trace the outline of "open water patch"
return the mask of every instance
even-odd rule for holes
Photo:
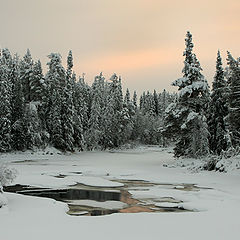
[[[9,192],[38,197],[50,198],[67,203],[69,207],[69,211],[67,213],[74,216],[93,216],[106,215],[116,213],[121,213],[160,212],[189,212],[189,210],[179,207],[178,205],[181,201],[168,197],[156,199],[155,198],[149,199],[138,199],[133,197],[128,190],[137,190],[138,188],[146,191],[151,187],[158,185],[160,184],[157,184],[141,180],[119,180],[119,182],[124,184],[124,186],[116,187],[104,187],[90,186],[80,183],[67,187],[69,188],[58,189],[42,188],[24,185],[17,185],[4,187],[4,191]],[[162,184],[161,186],[166,186],[166,184]],[[175,187],[170,184],[173,188]]]

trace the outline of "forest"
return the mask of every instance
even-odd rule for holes
[[[63,65],[60,53],[51,53],[48,57],[48,71],[44,75],[40,60],[34,62],[29,49],[22,59],[16,54],[12,55],[8,49],[1,49],[0,69],[0,152],[32,150],[52,146],[63,151],[81,151],[113,148],[117,148],[127,144],[131,145],[139,143],[166,146],[170,144],[175,144],[174,152],[176,157],[184,156],[189,157],[202,157],[210,154],[221,155],[239,151],[240,131],[240,58],[234,59],[229,51],[227,54],[227,67],[223,67],[220,51],[217,52],[216,69],[211,91],[207,81],[203,75],[200,63],[193,51],[192,33],[187,32],[185,43],[183,76],[172,83],[172,85],[178,87],[178,93],[170,93],[163,89],[162,91],[144,92],[138,97],[136,91],[131,95],[128,89],[123,93],[121,76],[113,74],[111,78],[106,80],[102,73],[96,76],[91,86],[85,82],[84,75],[79,77],[73,72],[73,54],[70,50],[66,62],[66,69]]]

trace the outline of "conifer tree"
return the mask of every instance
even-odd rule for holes
[[[29,49],[27,49],[27,51],[22,60],[20,63],[20,78],[22,82],[23,87],[23,91],[25,102],[28,103],[31,101],[32,95],[31,97],[33,90],[32,92],[31,85],[31,78],[33,74],[33,62],[31,54]]]
[[[185,40],[186,48],[183,54],[185,57],[183,72],[183,77],[173,82],[173,86],[178,86],[179,94],[178,104],[171,104],[167,110],[166,125],[166,130],[165,132],[177,135],[178,141],[175,148],[175,156],[182,156],[201,157],[209,153],[208,142],[208,138],[209,134],[207,128],[205,112],[209,97],[209,91],[207,82],[201,72],[202,70],[200,64],[192,50],[194,46],[192,42],[192,34],[188,31]]]
[[[12,139],[12,146],[13,150],[22,150],[20,151],[26,150],[26,123],[24,122],[25,102],[23,92],[22,81],[20,80],[19,67],[19,58],[16,54],[13,60],[13,67],[12,71],[13,77],[13,84],[12,111],[12,127],[11,131]]]
[[[124,98],[124,102],[127,106],[130,102],[130,93],[128,88],[127,87],[126,93]]]
[[[154,90],[153,97],[154,111],[154,112],[157,117],[159,114],[159,107],[158,96],[155,89]]]
[[[240,144],[240,120],[239,122],[240,116],[240,59],[235,60],[232,56],[230,52],[227,52],[227,63],[229,67],[229,74],[228,79],[230,88],[229,95],[229,108],[230,106],[229,115],[229,119],[231,138],[233,147],[239,146]]]
[[[99,148],[101,144],[101,142],[103,138],[103,117],[106,106],[106,94],[105,83],[105,79],[102,74],[101,72],[98,76],[96,76],[91,89],[92,90],[91,97],[92,101],[91,102],[91,109],[89,121],[89,128],[86,135],[88,136],[86,140],[87,142],[88,147],[90,150]]]
[[[37,62],[33,64],[32,69],[32,73],[30,76],[29,82],[31,95],[30,96],[30,101],[42,101],[42,100],[44,93],[44,79],[42,71],[41,63],[39,59]]]
[[[73,93],[73,89],[72,72],[73,62],[72,51],[69,51],[68,57],[67,59],[67,63],[66,80],[62,90],[63,95],[62,98],[61,120],[62,124],[62,130],[64,142],[65,146],[64,145],[64,150],[71,151],[73,151],[74,143],[74,137],[73,139],[74,131],[74,122],[73,124],[74,118],[74,112]]]
[[[74,72],[72,76],[73,88],[73,103],[74,107],[73,126],[73,130],[74,132],[73,137],[74,141],[74,145],[77,149],[82,150],[84,149],[83,126],[82,123],[82,118],[83,118],[82,114],[82,110],[81,106],[80,101],[84,101],[83,100],[79,98],[81,97],[80,92],[79,90],[80,86],[76,81],[76,75]]]
[[[223,151],[227,149],[227,141],[226,136],[227,132],[225,119],[228,114],[228,109],[226,95],[226,91],[227,87],[226,82],[224,78],[224,71],[222,65],[222,61],[219,50],[217,54],[216,68],[216,72],[213,83],[212,87],[211,102],[210,102],[208,122],[210,136],[209,141],[209,147],[212,152],[219,155]]]
[[[54,147],[65,150],[65,145],[63,136],[62,121],[62,115],[61,117],[62,109],[62,103],[63,99],[62,94],[62,90],[65,85],[66,78],[65,71],[61,63],[61,55],[57,53],[52,53],[48,56],[50,60],[47,64],[50,67],[46,75],[47,93],[48,99],[47,122],[47,127],[50,134],[50,140]]]
[[[134,92],[132,101],[135,109],[136,111],[137,108],[137,94],[135,90]]]
[[[42,132],[41,123],[38,114],[37,106],[35,102],[30,102],[25,105],[23,120],[25,125],[24,127],[26,131],[25,134],[25,139],[26,149],[30,149],[39,148],[41,145],[42,147],[41,130]]]
[[[103,117],[104,125],[104,129],[103,148],[112,147],[116,147],[120,146],[123,141],[123,131],[124,127],[123,122],[123,99],[121,82],[121,78],[119,77],[115,74],[113,74],[107,87],[107,103],[104,116]]]
[[[12,82],[10,77],[11,73],[11,69],[12,59],[11,55],[8,49],[3,49],[1,53],[0,62],[0,127],[0,152],[4,152],[12,150],[11,149],[11,128],[12,110],[11,106],[12,96]]]

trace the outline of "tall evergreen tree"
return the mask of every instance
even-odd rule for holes
[[[21,82],[19,71],[19,58],[16,54],[13,60],[13,67],[12,72],[14,77],[13,78],[13,87],[12,108],[12,127],[11,131],[12,139],[12,146],[13,150],[22,150],[20,151],[26,150],[26,124],[24,121],[25,105],[25,101],[23,93],[22,80]]]
[[[65,146],[64,145],[64,150],[73,151],[74,145],[74,137],[73,139],[74,131],[74,112],[73,93],[73,89],[72,72],[73,62],[72,51],[69,51],[68,57],[67,59],[67,63],[66,80],[62,90],[63,95],[62,98],[61,120],[62,124],[62,130],[64,142]]]
[[[86,138],[87,144],[89,149],[96,149],[100,147],[102,140],[104,136],[103,125],[103,118],[104,112],[106,108],[106,96],[105,79],[102,74],[101,72],[100,75],[96,76],[94,81],[92,85],[91,104],[91,109],[89,121],[89,128],[87,132],[87,140]]]
[[[192,50],[194,46],[192,42],[192,34],[188,31],[185,40],[186,48],[183,54],[185,57],[183,72],[183,77],[173,82],[173,86],[178,86],[179,94],[178,103],[170,105],[167,111],[168,115],[166,118],[166,130],[165,132],[177,134],[178,140],[175,149],[175,156],[187,156],[198,157],[206,155],[209,151],[208,144],[208,134],[205,112],[206,106],[208,102],[209,91],[207,82],[201,72],[202,70],[200,64]]]
[[[41,63],[39,59],[37,62],[33,64],[32,69],[32,73],[30,76],[29,82],[31,95],[30,96],[30,101],[42,101],[42,100],[44,93],[44,79],[42,71]]]
[[[22,82],[23,87],[23,91],[25,102],[28,103],[32,100],[32,94],[33,90],[31,88],[31,78],[33,74],[33,62],[31,54],[29,49],[27,49],[27,51],[22,60],[20,63],[20,78]]]
[[[5,152],[11,150],[11,128],[12,110],[11,106],[12,98],[12,81],[10,77],[11,76],[11,72],[12,58],[10,53],[8,49],[3,49],[1,53],[0,64],[0,127],[0,152]]]
[[[240,59],[235,60],[230,53],[231,52],[227,52],[227,63],[229,67],[229,74],[228,79],[230,87],[229,96],[229,108],[230,106],[229,118],[230,130],[232,142],[233,146],[235,147],[240,145],[240,120],[239,122],[240,116]]]
[[[158,96],[155,89],[154,90],[153,97],[154,111],[154,112],[157,117],[159,114],[159,107]]]
[[[128,88],[127,87],[126,93],[124,98],[124,102],[127,106],[130,102],[130,93]]]
[[[48,56],[50,60],[47,64],[50,67],[46,75],[47,93],[48,100],[47,121],[47,127],[50,134],[50,140],[54,147],[65,150],[65,141],[63,137],[62,120],[62,115],[61,117],[62,109],[62,103],[63,99],[62,94],[62,89],[64,88],[66,79],[65,71],[61,63],[61,55],[57,53],[52,53]]]
[[[219,155],[222,151],[227,149],[227,140],[226,136],[227,132],[225,119],[228,114],[228,109],[226,95],[226,91],[227,87],[226,82],[224,76],[224,71],[222,65],[222,61],[219,50],[217,54],[216,68],[216,72],[213,83],[212,88],[211,101],[209,106],[208,121],[209,131],[210,135],[209,142],[209,147],[212,152]]]
[[[132,101],[135,109],[136,111],[137,108],[137,94],[135,90],[134,92]]]
[[[123,98],[122,91],[121,78],[119,77],[115,74],[113,74],[107,87],[107,103],[105,111],[103,118],[104,124],[104,131],[103,146],[104,148],[111,147],[116,147],[120,146],[123,141],[123,131],[124,127],[123,122]]]
[[[85,118],[87,118],[87,109],[85,101],[83,97],[83,89],[85,86],[84,81],[80,80],[79,82],[76,81],[76,77],[75,72],[72,77],[73,83],[74,83],[73,94],[74,114],[74,126],[73,124],[74,134],[73,136],[74,140],[74,146],[80,150],[83,150],[84,148],[85,142],[83,134],[83,123]]]

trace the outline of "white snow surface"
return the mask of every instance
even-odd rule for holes
[[[240,170],[235,166],[239,161],[238,157],[232,160],[228,167],[227,173],[200,171],[193,171],[202,164],[202,160],[187,159],[177,160],[173,158],[172,149],[164,149],[151,146],[138,149],[109,152],[86,152],[64,155],[53,149],[47,149],[52,155],[45,152],[4,154],[0,155],[0,161],[8,163],[10,167],[14,167],[18,172],[18,176],[12,184],[26,184],[38,186],[59,188],[81,182],[88,185],[101,186],[118,186],[117,182],[111,180],[120,179],[143,180],[163,184],[150,187],[146,190],[130,191],[135,198],[151,198],[157,200],[161,198],[172,197],[181,203],[175,203],[159,202],[159,205],[169,207],[177,206],[186,208],[195,212],[171,213],[121,213],[103,216],[72,216],[65,214],[68,210],[67,204],[50,199],[33,197],[10,193],[3,193],[9,202],[0,208],[0,240],[47,240],[86,239],[92,240],[101,239],[107,240],[116,239],[157,240],[161,239],[178,240],[201,240],[205,239],[214,240],[232,240],[239,239],[240,193]],[[205,187],[210,189],[201,188],[196,191],[186,191],[181,187],[183,183],[195,184],[199,187]],[[63,178],[53,177],[60,174],[69,175]]]

